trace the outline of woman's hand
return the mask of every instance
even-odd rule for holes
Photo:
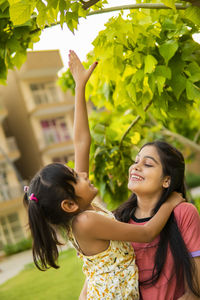
[[[95,68],[98,63],[96,62],[91,65],[89,69],[86,70],[83,66],[80,60],[74,51],[70,50],[69,53],[69,67],[72,75],[75,81],[76,84],[76,88],[78,86],[85,86],[87,82]]]
[[[174,208],[181,203],[185,201],[185,199],[183,198],[181,193],[176,192],[172,192],[172,193],[168,198],[166,202],[172,205]]]

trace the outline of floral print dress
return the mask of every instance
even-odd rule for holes
[[[110,300],[124,300],[139,299],[138,282],[138,271],[137,267],[135,263],[135,256],[134,251],[130,243],[121,241],[110,241],[110,245],[106,250],[95,255],[89,256],[84,255],[81,250],[73,234],[72,230],[72,226],[70,226],[68,234],[69,238],[73,245],[78,251],[78,255],[83,261],[83,271],[86,276],[88,281],[87,294],[87,300],[98,300],[96,299],[103,300],[105,299]],[[114,218],[113,214],[110,212],[101,207],[101,211],[96,211],[96,212],[107,216],[111,218]]]

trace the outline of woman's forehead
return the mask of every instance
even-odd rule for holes
[[[160,159],[159,155],[155,146],[151,145],[146,145],[148,146],[145,146],[141,149],[137,155],[137,157],[141,158],[146,157],[154,157],[155,159],[160,161]]]

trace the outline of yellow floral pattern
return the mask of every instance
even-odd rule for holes
[[[138,271],[137,267],[135,263],[135,256],[134,251],[132,247],[129,242],[115,241],[111,240],[108,248],[104,251],[95,255],[91,256],[85,256],[79,250],[78,255],[83,261],[83,270],[88,280],[87,296],[87,300],[105,300],[124,300],[139,299],[138,282]],[[78,245],[70,226],[69,233],[69,239],[72,243],[77,250]],[[96,213],[105,214],[109,217],[114,218],[113,214],[104,208],[104,211],[98,211]]]

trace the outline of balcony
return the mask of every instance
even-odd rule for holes
[[[19,150],[17,146],[15,137],[6,137],[6,143],[5,147],[1,146],[0,149],[0,161],[5,161],[7,156],[11,161],[13,161],[17,160],[20,156],[20,154]]]
[[[23,189],[21,185],[20,187],[20,184],[16,186],[12,186],[5,184],[0,186],[0,203],[10,201],[17,198],[22,197],[23,193]],[[22,185],[26,185],[27,183],[25,180]]]

